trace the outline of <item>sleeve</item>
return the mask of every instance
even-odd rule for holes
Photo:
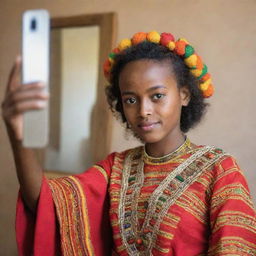
[[[16,221],[15,225],[16,229],[16,236],[18,251],[18,255],[22,256],[35,255],[48,255],[50,256],[59,255],[60,252],[59,247],[59,239],[57,231],[57,220],[55,215],[54,204],[51,196],[51,192],[46,178],[43,178],[36,214],[32,214],[25,204],[19,191],[17,204],[16,215]]]
[[[114,153],[105,159],[81,174],[72,176],[54,179],[49,179],[43,178],[37,209],[37,213],[33,214],[27,209],[20,194],[18,198],[16,216],[16,236],[19,255],[24,256],[32,255],[36,256],[77,255],[93,255],[100,256],[111,249],[112,236],[110,234],[111,230],[109,222],[108,213],[109,203],[107,190],[109,177],[113,163]]]
[[[250,195],[247,183],[243,174],[233,157],[226,157],[215,167],[216,173],[216,179],[213,188],[211,202],[210,215],[211,235],[209,245],[208,255],[216,256],[223,255],[256,255],[256,215]]]

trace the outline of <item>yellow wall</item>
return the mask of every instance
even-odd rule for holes
[[[0,7],[0,100],[2,100],[9,71],[15,56],[20,50],[20,24],[22,11],[29,8],[47,8],[53,17],[92,13],[115,11],[118,13],[118,39],[132,35],[136,31],[148,31],[154,29],[161,31],[171,32],[178,37],[187,37],[203,58],[213,76],[216,92],[215,96],[210,100],[211,107],[203,123],[194,131],[189,134],[192,140],[200,144],[212,144],[222,147],[237,158],[250,182],[253,197],[256,197],[255,182],[256,178],[255,165],[256,159],[255,148],[256,134],[255,136],[256,120],[254,111],[256,107],[255,65],[256,39],[256,4],[255,0],[135,0],[124,1],[120,0],[78,0],[74,1],[66,0],[53,1],[49,0],[36,1],[32,0],[1,0]],[[0,255],[16,255],[14,227],[15,203],[18,188],[12,156],[2,120],[0,126],[0,198],[1,202],[0,219]],[[113,133],[112,150],[120,150],[135,143],[121,139],[124,134],[116,122]]]

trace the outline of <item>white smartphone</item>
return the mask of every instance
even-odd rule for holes
[[[46,85],[45,91],[49,91],[49,42],[50,20],[48,10],[39,9],[37,10],[28,10],[23,13],[22,24],[22,82],[25,83],[43,81]],[[23,139],[23,146],[26,147],[38,148],[46,146],[48,142],[49,132],[48,118],[49,114],[49,105],[45,109],[41,110],[29,111],[24,114]]]

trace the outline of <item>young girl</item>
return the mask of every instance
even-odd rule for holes
[[[16,226],[19,255],[142,255],[171,255],[182,256],[205,255],[256,255],[256,216],[244,176],[233,157],[218,148],[207,146],[196,146],[184,134],[200,121],[207,105],[204,99],[213,95],[213,88],[207,68],[190,44],[184,39],[175,40],[172,34],[153,31],[148,33],[137,33],[130,39],[123,39],[109,56],[104,65],[105,75],[110,84],[106,90],[107,98],[111,108],[144,145],[118,153],[113,153],[80,175],[48,180],[43,175],[42,169],[37,163],[31,149],[23,148],[21,144],[22,136],[22,124],[21,115],[25,111],[44,108],[49,96],[42,92],[43,84],[35,83],[20,86],[18,78],[20,66],[20,59],[18,59],[10,76],[6,97],[3,104],[3,115],[11,141],[16,164],[21,193],[18,200]]]

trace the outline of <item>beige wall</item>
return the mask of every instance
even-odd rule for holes
[[[29,0],[1,0],[0,5],[0,86],[0,101],[2,100],[8,73],[15,55],[20,51],[20,28],[21,12],[28,8],[47,8],[53,17],[102,12],[116,11],[118,15],[118,39],[131,35],[136,31],[148,31],[154,29],[173,33],[178,37],[187,37],[191,43],[195,46],[212,73],[216,89],[216,94],[210,101],[211,107],[203,123],[190,133],[190,137],[198,144],[212,144],[222,147],[236,157],[248,178],[254,199],[256,195],[255,183],[256,179],[255,165],[256,161],[255,145],[256,137],[255,132],[256,120],[254,111],[256,107],[255,94],[256,96],[255,75],[256,39],[256,0],[131,0],[127,1],[115,0],[74,1],[66,0],[59,1],[43,0],[39,1]],[[0,197],[1,202],[0,219],[0,255],[16,255],[14,228],[15,203],[18,186],[9,145],[2,121],[0,127]],[[123,133],[117,123],[113,132],[112,150],[120,150],[135,143],[122,139]]]

